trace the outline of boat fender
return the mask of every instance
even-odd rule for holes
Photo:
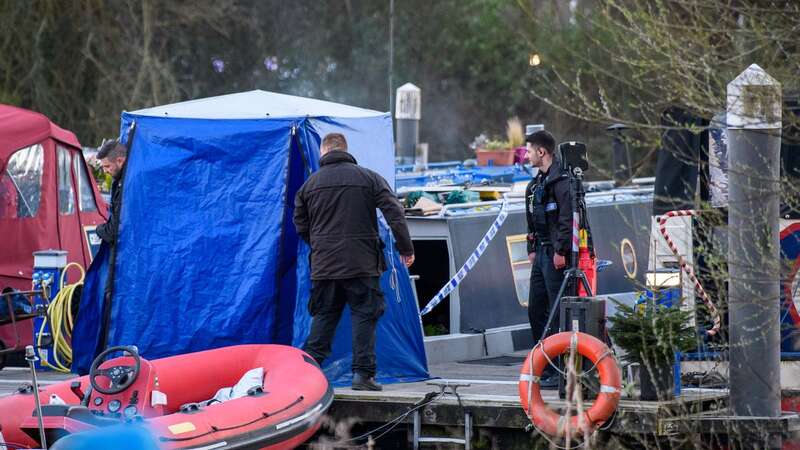
[[[569,430],[571,434],[589,434],[609,419],[616,409],[619,402],[621,390],[621,371],[610,349],[600,340],[588,334],[579,332],[562,332],[545,339],[534,347],[524,362],[520,375],[519,392],[521,402],[526,414],[536,428],[551,436],[562,436]],[[567,418],[558,414],[547,406],[541,395],[540,378],[543,371],[552,360],[569,351],[573,344],[580,355],[590,360],[598,370],[601,387],[596,400],[589,409],[581,414]]]

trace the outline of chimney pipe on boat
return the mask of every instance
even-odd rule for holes
[[[421,117],[421,89],[411,83],[407,83],[397,89],[395,114],[396,122],[396,161],[402,165],[410,165],[415,163],[416,150],[419,143],[419,124]]]

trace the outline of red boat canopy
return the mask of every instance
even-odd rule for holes
[[[82,148],[76,136],[71,132],[63,129],[53,123],[45,115],[32,111],[7,105],[0,105],[0,161],[6,161],[12,152],[24,147],[41,142],[49,137],[61,142],[77,148]]]
[[[0,237],[0,292],[8,288],[30,289],[34,250],[59,249],[68,251],[68,262],[76,262],[85,268],[92,261],[93,229],[105,220],[106,207],[81,151],[81,145],[74,134],[55,125],[45,115],[9,105],[0,105]],[[0,347],[16,345],[15,333],[7,327],[0,327]],[[20,331],[23,335],[22,346],[30,340],[32,331]],[[4,303],[0,308],[0,315],[7,313]]]
[[[60,249],[69,251],[68,260],[86,267],[91,261],[91,250],[87,235],[98,224],[105,220],[106,207],[81,151],[81,146],[75,134],[59,127],[42,114],[13,106],[0,104],[0,236],[12,237],[0,244],[0,290],[10,287],[21,289],[29,288],[33,261],[32,252],[47,249]]]

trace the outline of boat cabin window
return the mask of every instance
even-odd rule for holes
[[[44,162],[42,145],[38,144],[18,150],[12,154],[4,170],[0,176],[0,218],[24,218],[37,216],[40,204],[42,179]]]
[[[97,211],[97,207],[95,201],[92,187],[83,158],[76,155],[73,159],[74,165],[75,178],[78,184],[79,204],[80,211],[85,212],[90,212]]]
[[[58,162],[58,201],[60,214],[65,215],[73,214],[75,211],[75,196],[72,183],[71,173],[71,155],[69,150],[61,146],[57,146]]]
[[[517,299],[522,307],[528,307],[531,270],[532,266],[528,258],[527,247],[527,234],[520,234],[518,235],[510,235],[506,237],[507,249],[516,291]]]

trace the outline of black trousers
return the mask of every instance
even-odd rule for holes
[[[554,250],[552,246],[537,246],[535,259],[532,268],[530,281],[528,315],[534,343],[538,343],[544,331],[549,315],[557,296],[564,278],[565,269],[556,269],[553,263]],[[556,311],[552,322],[547,334],[548,336],[557,332],[559,328],[559,311]]]
[[[350,306],[352,326],[352,347],[353,351],[352,370],[366,377],[374,377],[376,372],[375,340],[377,323],[385,309],[384,295],[381,289],[378,277],[362,277],[358,278],[331,280],[312,280],[312,291],[308,306],[312,321],[310,332],[303,349],[320,364],[330,355],[332,340],[345,305]]]

